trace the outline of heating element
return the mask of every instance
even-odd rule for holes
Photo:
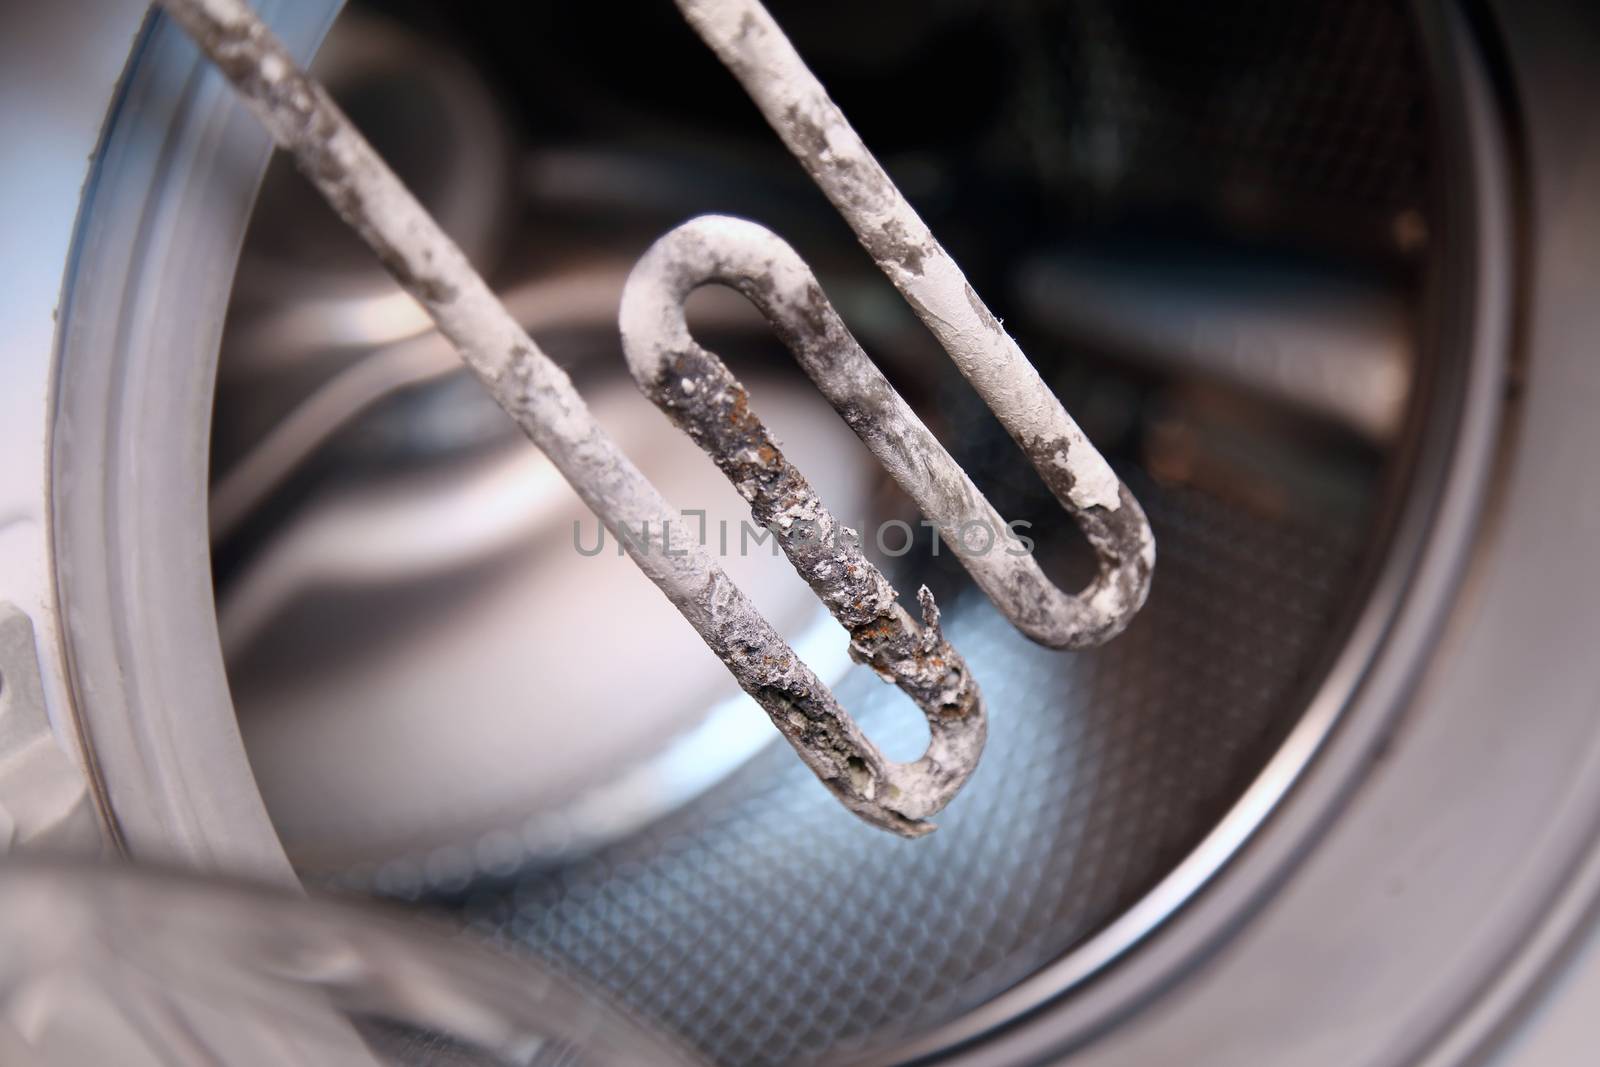
[[[859,537],[836,521],[751,412],[744,389],[717,359],[689,339],[681,308],[690,291],[712,281],[736,288],[758,305],[823,393],[924,512],[978,584],[1018,630],[1050,648],[1097,645],[1120,632],[1144,603],[1154,564],[1154,541],[1142,510],[877,163],[764,9],[753,0],[680,0],[685,17],[740,81],[776,131],[987,404],[1088,539],[1099,563],[1096,578],[1076,597],[1055,588],[956,464],[865,357],[798,256],[767,230],[734,219],[702,218],[663,237],[634,270],[620,316],[630,366],[644,391],[712,455],[829,610],[851,633],[850,654],[913,697],[929,724],[931,742],[919,760],[901,764],[887,758],[704,550],[688,526],[596,423],[564,372],[544,355],[450,241],[315,82],[304,73],[247,6],[234,0],[164,0],[164,5],[236,86],[283,147],[427,313],[492,393],[692,625],[835,797],[866,821],[905,836],[919,836],[973,773],[987,733],[982,701],[965,663],[943,639],[932,594],[922,588],[920,627],[899,604],[896,592],[860,551]],[[975,552],[966,534],[974,525],[991,531],[984,552]]]

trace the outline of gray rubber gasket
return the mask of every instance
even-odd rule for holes
[[[207,469],[217,347],[239,249],[270,147],[266,134],[177,28],[158,14],[147,22],[133,50],[85,191],[65,285],[55,374],[50,462],[56,584],[78,725],[111,829],[129,855],[294,880],[246,761],[229,694],[217,634],[206,529]],[[261,3],[263,13],[299,57],[311,56],[340,6],[333,1]]]

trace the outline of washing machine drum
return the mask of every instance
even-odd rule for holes
[[[1589,663],[1572,636],[1600,602],[1588,573],[1558,572],[1597,513],[1574,500],[1590,428],[1538,452],[1531,439],[1552,432],[1504,405],[1557,405],[1575,357],[1567,329],[1513,362],[1520,264],[1533,254],[1499,88],[1508,76],[1497,31],[1449,5],[1340,4],[926,5],[895,1],[873,12],[773,3],[780,24],[1148,512],[1159,557],[1149,603],[1120,638],[1068,654],[1030,643],[983,597],[739,297],[709,292],[689,308],[695,335],[728,359],[792,457],[846,523],[911,530],[908,552],[867,544],[901,590],[929,585],[990,709],[981,767],[925,840],[892,839],[843,811],[421,318],[324,210],[171,22],[150,19],[124,73],[81,205],[61,312],[48,460],[53,566],[64,717],[82,740],[103,816],[132,856],[219,866],[440,909],[591,988],[714,1062],[741,1065],[972,1057],[973,1062],[1371,1063],[1394,1029],[1452,1014],[1531,924],[1585,845],[1581,756],[1593,727],[1573,703]],[[1051,578],[1081,587],[1094,559],[1031,468],[669,6],[636,12],[627,36],[581,4],[513,10],[303,4],[261,7],[472,257],[651,479],[735,541],[722,561],[891,758],[920,754],[927,730],[898,692],[845,656],[844,638],[784,564],[740,536],[744,505],[702,454],[634,391],[616,339],[615,310],[628,269],[657,235],[699,212],[748,214],[796,244],[866,348],[1005,517],[1025,521]],[[1437,960],[1455,921],[1461,981],[1418,980],[1400,945]],[[1296,1040],[1335,1017],[1370,1019],[1315,1044]],[[1530,830],[1563,796],[1572,802],[1550,834]],[[1494,899],[1502,925],[1467,936]],[[1471,859],[1472,826],[1500,850]],[[1594,314],[1575,298],[1549,314]]]

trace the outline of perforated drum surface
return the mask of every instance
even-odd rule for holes
[[[1269,522],[1191,490],[1162,490],[1143,478],[1132,483],[1150,512],[1161,548],[1160,574],[1147,608],[1124,637],[1093,653],[1060,654],[1031,645],[972,591],[950,605],[947,628],[983,686],[993,714],[989,745],[980,770],[928,840],[894,841],[844,815],[784,746],[774,745],[717,790],[650,832],[563,868],[482,885],[458,903],[470,919],[502,942],[526,948],[595,983],[728,1065],[824,1061],[843,1048],[916,1030],[985,998],[1097,931],[1151,887],[1215,824],[1299,712],[1299,687],[1348,590],[1362,537],[1356,514],[1319,523]],[[915,751],[920,739],[892,690],[871,677],[852,676],[838,692],[893,752]]]

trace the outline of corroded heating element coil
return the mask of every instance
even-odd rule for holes
[[[765,711],[806,763],[845,806],[870,823],[906,836],[920,836],[976,768],[986,731],[982,700],[963,661],[942,639],[931,593],[921,589],[922,626],[899,605],[894,590],[861,554],[749,410],[744,391],[717,359],[691,342],[682,319],[682,301],[695,286],[714,281],[732,285],[759,305],[811,377],[956,548],[962,522],[985,521],[1003,532],[997,515],[866,358],[794,251],[755,224],[720,218],[700,219],[662,238],[635,270],[625,295],[622,322],[629,362],[642,386],[711,453],[850,635],[852,654],[912,696],[930,722],[929,749],[910,765],[889,761],[706,552],[671,507],[595,421],[566,374],[544,354],[322,89],[298,67],[243,0],[161,0],[323,195],[426,311],[479,378]],[[883,172],[762,7],[752,0],[679,0],[684,14],[737,76],[795,154],[1024,450],[1098,552],[1101,573],[1077,598],[1054,589],[1026,554],[962,555],[975,579],[1026,635],[1057,648],[1095,644],[1118,633],[1143,603],[1155,557],[1143,513]]]
[[[728,372],[690,338],[683,308],[689,294],[705,284],[720,284],[736,290],[758,307],[813,382],[929,520],[985,593],[1021,631],[1045,646],[1068,648],[1099,644],[1121,630],[1145,599],[1153,560],[1153,541],[1139,505],[1109,470],[1094,476],[1110,479],[1094,489],[1107,503],[1069,506],[1082,520],[1101,557],[1101,568],[1091,588],[1079,597],[1064,593],[1046,578],[1032,554],[1021,547],[1007,524],[869,358],[833,308],[810,270],[791,246],[757,223],[725,216],[706,216],[687,222],[660,239],[636,265],[625,288],[620,320],[624,348],[633,374],[642,390],[705,448],[739,487],[739,439],[724,440],[685,413],[684,399],[696,395],[695,369],[709,359],[721,377]],[[981,549],[966,543],[963,532],[979,525],[988,533]],[[1065,482],[1082,495],[1082,482]]]

